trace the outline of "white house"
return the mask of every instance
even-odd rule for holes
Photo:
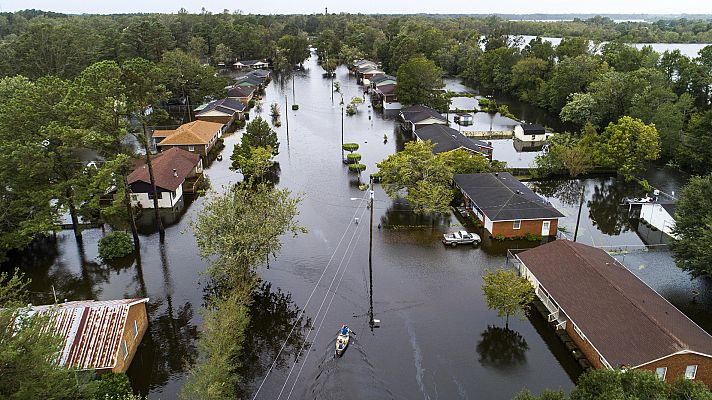
[[[673,217],[676,205],[671,203],[664,204],[658,203],[645,203],[641,205],[640,219],[647,221],[651,225],[660,231],[674,238],[678,238],[672,231],[674,227],[675,221]]]
[[[522,141],[538,142],[547,140],[553,133],[547,131],[542,125],[538,124],[519,124],[514,129],[514,137]]]
[[[183,186],[187,179],[197,177],[203,172],[203,168],[201,156],[176,147],[173,147],[155,156],[151,162],[156,185],[156,191],[159,197],[158,202],[159,208],[174,208],[183,197]],[[139,205],[144,208],[154,208],[153,194],[148,168],[145,163],[141,163],[128,177],[128,182],[131,189],[131,196],[134,205]]]

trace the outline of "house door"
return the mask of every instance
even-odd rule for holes
[[[541,234],[544,238],[545,237],[550,235],[549,230],[550,232],[550,222],[552,221],[543,221],[542,224],[542,229]]]

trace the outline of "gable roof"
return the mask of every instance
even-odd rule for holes
[[[563,214],[521,182],[507,172],[493,173],[459,174],[453,178],[456,184],[491,221],[504,221],[534,219],[551,219],[564,217]]]
[[[521,124],[521,126],[525,134],[532,135],[541,134],[545,134],[546,132],[544,127],[540,124]]]
[[[268,70],[262,69],[257,69],[249,72],[248,75],[254,76],[260,78],[266,78],[270,76],[271,74],[272,73]]]
[[[383,81],[390,80],[395,81],[397,80],[396,77],[386,74],[375,75],[371,80],[371,82],[375,84],[380,82]]]
[[[241,61],[237,61],[234,65],[239,65],[250,66],[258,64],[263,64],[267,65],[267,63],[262,60],[239,60]]]
[[[82,370],[91,369],[106,369],[115,367],[117,363],[123,332],[125,328],[130,307],[136,304],[148,302],[149,298],[139,298],[135,299],[126,299],[102,301],[95,301],[91,300],[66,302],[58,305],[44,305],[31,307],[29,314],[48,315],[50,320],[50,326],[63,342],[59,361],[59,365],[69,368]]]
[[[253,96],[255,89],[252,87],[239,86],[241,82],[236,85],[230,88],[227,93],[228,98],[247,98]]]
[[[182,125],[175,130],[175,132],[157,144],[158,146],[171,145],[207,145],[211,140],[224,125],[220,123],[197,120],[192,122]]]
[[[369,64],[368,64],[361,66],[357,67],[358,72],[363,74],[364,73],[368,73],[377,72],[381,74],[384,74],[384,72],[380,70],[377,66]]]
[[[418,128],[414,133],[421,141],[429,140],[434,144],[433,153],[437,154],[463,148],[486,155],[480,148],[492,149],[492,146],[485,142],[471,139],[466,137],[456,130],[447,126],[438,124],[434,124]]]
[[[634,367],[682,351],[695,351],[712,357],[712,337],[690,319],[603,250],[566,240],[558,240],[518,254],[518,257],[544,287],[571,320],[609,363],[613,367],[624,365]]]
[[[193,169],[200,161],[200,155],[175,147],[173,147],[152,158],[151,163],[153,170],[156,186],[169,191],[174,191],[182,184]],[[150,175],[145,161],[139,164],[128,176],[128,183],[132,184],[139,181],[150,184]],[[174,175],[173,169],[177,170]]]
[[[390,95],[395,93],[396,84],[386,84],[385,85],[377,86],[376,90],[375,91],[384,95]]]
[[[420,105],[415,105],[408,107],[401,110],[400,115],[403,120],[407,122],[416,123],[423,121],[429,118],[440,120],[444,122],[448,122],[446,118],[436,111],[428,107]]]
[[[231,116],[238,112],[244,111],[246,107],[243,103],[236,99],[232,98],[223,98],[225,99],[216,100],[211,102],[205,106],[201,108],[199,113],[196,114],[196,116],[200,116],[213,111],[217,111],[225,114]],[[197,109],[193,111],[198,111]]]
[[[676,204],[674,203],[661,203],[662,208],[671,216],[675,216],[674,215],[676,208]]]

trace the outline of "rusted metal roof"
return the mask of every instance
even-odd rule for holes
[[[57,305],[49,305],[35,306],[30,309],[32,314],[42,314],[47,313],[50,317],[50,327],[62,338],[64,343],[59,361],[60,365],[69,368],[82,370],[87,369],[110,369],[116,366],[120,350],[122,335],[125,328],[130,307],[138,303],[148,302],[149,298],[139,298],[135,299],[126,299],[102,301],[89,300],[68,302]]]

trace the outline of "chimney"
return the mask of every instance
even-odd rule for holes
[[[173,175],[174,177],[178,177],[177,171],[178,170],[174,168],[173,171]]]

